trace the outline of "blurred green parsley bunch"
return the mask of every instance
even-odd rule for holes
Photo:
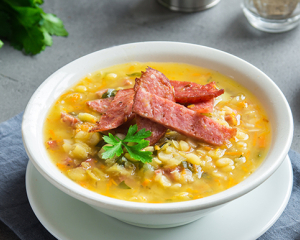
[[[67,36],[68,34],[61,20],[53,14],[45,13],[39,5],[43,4],[43,0],[0,0],[0,49],[3,45],[2,39],[8,40],[13,47],[19,50],[24,50],[25,53],[34,55],[39,53],[44,50],[46,46],[52,46],[52,35],[63,36]]]

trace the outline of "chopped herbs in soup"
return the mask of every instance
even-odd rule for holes
[[[261,163],[267,154],[270,143],[271,133],[269,121],[261,105],[252,93],[231,79],[215,71],[191,65],[174,63],[150,63],[129,63],[110,67],[90,74],[60,96],[50,110],[45,123],[44,133],[46,148],[52,160],[62,173],[83,187],[109,197],[130,201],[156,203],[183,201],[202,198],[226,190],[247,178]]]

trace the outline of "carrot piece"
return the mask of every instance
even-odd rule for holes
[[[242,166],[242,170],[247,173],[250,171],[246,168],[247,167]]]
[[[81,95],[77,93],[75,95],[74,93],[71,99],[71,101],[76,102],[79,98],[80,100],[80,97]]]
[[[148,179],[145,179],[143,183],[142,182],[142,186],[144,186],[144,187],[148,185],[152,180]]]
[[[106,168],[105,165],[101,164],[100,167],[101,169],[105,169]]]
[[[248,159],[250,155],[250,150],[248,150],[246,154],[246,159]]]
[[[190,193],[198,193],[198,190],[194,190],[190,188],[189,187],[186,191]]]
[[[204,197],[200,194],[196,196],[194,196],[194,199],[199,199]]]
[[[112,179],[111,178],[112,183],[117,186],[119,185]]]
[[[85,188],[87,188],[87,186],[85,182],[79,182],[79,185]]]
[[[219,179],[215,179],[215,183],[216,181],[220,187],[221,184]]]
[[[204,149],[208,150],[212,150],[213,148],[206,146],[204,146]]]
[[[258,137],[259,141],[259,147],[261,148],[265,148],[266,146],[266,136],[265,135],[267,134],[263,133]]]
[[[56,165],[59,169],[63,171],[67,169],[67,166],[63,164],[59,163],[56,164]]]
[[[53,130],[51,129],[50,128],[49,133],[53,138],[55,138],[55,134]]]
[[[110,179],[106,185],[106,195],[109,196],[110,194],[109,193],[109,189],[112,185],[112,181],[111,180],[113,179]]]

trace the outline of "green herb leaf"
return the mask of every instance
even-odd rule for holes
[[[1,25],[0,30],[0,36],[3,37],[9,37],[11,33],[11,25],[9,21],[9,15],[6,13],[0,10],[0,21]],[[1,6],[0,4],[0,8],[1,10]]]
[[[141,142],[133,146],[129,146],[124,144],[123,145],[126,149],[130,155],[130,156],[136,160],[138,160],[144,163],[147,163],[152,161],[152,156],[151,158],[152,152],[148,151],[141,151],[141,150],[149,145],[149,141],[143,140],[141,140]]]
[[[151,136],[151,131],[146,131],[145,129],[141,129],[141,130],[137,132],[137,126],[136,124],[134,125],[129,127],[128,133],[127,134],[123,141],[124,142],[132,142],[139,143],[141,140]],[[134,136],[135,131],[136,133]],[[149,142],[148,143],[149,145]]]
[[[106,143],[113,145],[117,144],[118,143],[120,142],[110,133],[109,132],[109,136],[104,136],[103,139],[104,139]]]
[[[127,74],[126,73],[127,76],[132,77],[141,77],[141,74],[143,73],[139,72],[133,72],[135,73]]]
[[[50,35],[63,36],[68,36],[68,33],[64,27],[62,20],[61,20],[53,14],[49,14],[43,13],[45,14],[42,14],[43,21],[42,24],[43,26],[47,31]]]
[[[112,146],[105,146],[102,148],[106,151],[103,153],[102,154],[102,158],[107,159],[112,158],[115,156],[113,155],[119,156],[123,153],[122,146],[122,142],[119,142],[114,145]]]
[[[52,35],[63,36],[67,36],[68,34],[63,25],[62,21],[53,14],[46,13],[38,6],[43,3],[43,0],[0,0],[0,21],[1,25],[0,30],[0,37],[9,41],[13,47],[19,50],[23,50],[27,54],[37,54],[44,50],[46,46],[52,46]],[[2,40],[0,45],[3,45]]]
[[[123,189],[132,189],[123,181],[117,186]]]
[[[52,39],[52,38],[45,28],[43,27],[40,28],[42,32],[44,37],[44,41],[43,41],[46,46],[51,46],[53,42]]]
[[[136,123],[135,125],[129,127],[128,133],[127,133],[126,137],[122,140],[113,136],[110,132],[108,136],[104,136],[103,138],[105,142],[112,145],[113,146],[106,146],[102,148],[106,151],[102,154],[102,158],[104,159],[113,158],[116,154],[116,156],[120,156],[123,152],[122,146],[123,147],[125,147],[131,157],[136,160],[144,163],[153,161],[152,160],[152,152],[148,151],[143,151],[141,150],[149,145],[149,141],[144,140],[151,135],[151,131],[147,131],[144,129],[137,131],[137,127]],[[138,143],[130,147],[127,143],[131,143],[129,142]]]
[[[108,89],[102,96],[102,98],[106,98],[113,97],[116,95],[117,91],[118,90],[112,89]]]

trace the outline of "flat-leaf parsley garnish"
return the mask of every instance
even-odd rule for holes
[[[105,142],[112,145],[113,146],[105,146],[102,148],[106,151],[102,154],[102,158],[105,159],[113,158],[115,155],[119,157],[123,152],[123,146],[127,150],[130,156],[131,157],[136,160],[144,163],[151,162],[152,160],[152,152],[148,151],[141,151],[141,150],[149,145],[149,141],[148,141],[144,139],[152,135],[151,131],[147,131],[144,129],[139,130],[141,131],[137,131],[138,128],[136,124],[131,126],[130,126],[127,134],[125,138],[122,140],[116,136],[114,136],[110,133],[109,132],[109,136],[104,136],[103,138]],[[135,145],[131,146],[132,144],[129,145],[125,143],[136,143]]]
[[[2,39],[8,40],[13,47],[19,50],[24,50],[25,53],[34,55],[39,53],[44,50],[46,46],[52,46],[52,35],[61,36],[67,36],[68,33],[64,27],[62,20],[57,17],[56,15],[44,12],[40,5],[43,4],[43,0],[0,0],[0,49],[3,45]]]

